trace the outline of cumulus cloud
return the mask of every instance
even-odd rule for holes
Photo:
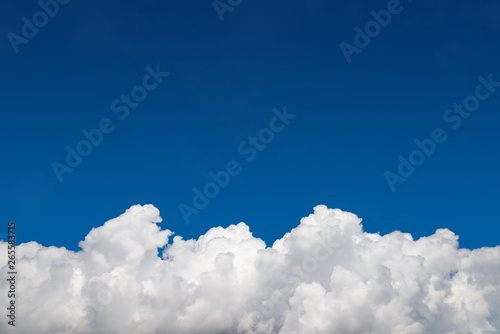
[[[338,333],[408,334],[427,333],[498,333],[500,326],[500,247],[471,250],[458,248],[458,236],[446,229],[438,229],[434,235],[414,240],[411,235],[397,231],[383,236],[364,232],[359,218],[353,214],[320,205],[295,228],[269,247],[260,239],[253,237],[248,226],[242,223],[224,228],[213,228],[196,240],[186,240],[156,225],[161,221],[158,209],[151,205],[135,205],[120,216],[91,231],[80,244],[81,251],[75,252],[62,248],[48,247],[32,242],[18,246],[18,314],[16,328],[12,329],[4,318],[0,323],[0,333],[121,333],[206,333],[221,334],[238,333],[327,334]],[[6,297],[7,281],[1,279],[0,293]],[[7,244],[0,241],[0,254],[7,254]],[[2,261],[1,276],[7,277],[7,268]],[[162,249],[162,256],[158,257],[158,249]]]

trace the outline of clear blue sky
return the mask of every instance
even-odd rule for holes
[[[19,43],[15,52],[9,32],[22,36],[23,16],[31,22],[41,7],[36,1],[4,0],[0,11],[1,47],[1,120],[0,125],[2,161],[0,210],[6,231],[8,219],[18,221],[19,242],[32,241],[75,249],[90,229],[116,216],[133,204],[153,204],[160,209],[164,222],[160,225],[188,238],[197,237],[211,227],[244,222],[269,244],[291,229],[318,204],[350,211],[363,218],[366,231],[386,233],[396,230],[410,232],[417,238],[445,227],[460,235],[461,247],[497,246],[500,232],[498,214],[500,178],[499,142],[500,88],[489,96],[455,131],[443,118],[445,111],[475,92],[480,74],[500,82],[500,5],[494,1],[402,1],[399,10],[374,38],[347,62],[339,46],[342,41],[354,45],[355,27],[364,28],[373,18],[370,12],[388,8],[388,1],[246,1],[223,13],[222,22],[211,1],[69,1],[26,43]],[[442,128],[448,137],[404,183],[397,183],[393,193],[384,176],[385,171],[397,172],[399,154],[407,158],[416,147],[413,140],[429,138],[435,128]],[[178,206],[182,203],[192,206],[193,188],[202,189],[210,180],[209,171],[222,171],[230,160],[238,161],[242,171],[186,225]],[[74,148],[85,138],[81,131],[97,128],[102,119],[109,119],[113,128],[81,163],[59,183],[52,162],[65,163],[67,145]],[[250,163],[238,150],[239,145],[269,125],[275,107],[281,111],[286,104],[287,112],[296,115]],[[123,94],[129,94],[155,66],[170,74],[122,119],[125,108],[115,114],[110,105]],[[126,106],[121,101],[115,108]]]

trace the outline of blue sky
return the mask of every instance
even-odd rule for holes
[[[156,1],[72,1],[59,7],[59,11],[28,42],[17,45],[17,54],[8,36],[11,32],[22,36],[23,16],[30,21],[41,8],[37,2],[5,0],[1,12],[2,120],[0,124],[2,159],[0,211],[4,221],[17,221],[19,243],[34,240],[44,245],[64,246],[75,250],[88,231],[136,204],[155,204],[164,219],[161,225],[186,238],[197,237],[213,226],[226,226],[243,221],[269,245],[293,227],[318,204],[349,211],[363,218],[366,231],[386,233],[401,229],[417,238],[445,227],[460,235],[461,247],[473,248],[498,245],[499,133],[500,89],[481,102],[478,108],[455,131],[443,118],[445,111],[475,93],[479,76],[500,82],[499,48],[500,6],[493,1],[401,1],[401,11],[358,53],[348,63],[339,46],[342,41],[354,45],[355,27],[363,29],[373,18],[370,12],[388,9],[388,1],[244,1],[224,13],[222,22],[211,1],[180,2]],[[416,147],[413,141],[428,139],[435,128],[443,128],[448,138],[402,183],[398,183],[392,192],[384,176],[385,171],[397,172],[399,154],[407,158]],[[240,162],[241,172],[187,224],[178,208],[181,203],[192,206],[193,188],[202,189],[211,179],[208,172],[223,170],[232,160]],[[60,183],[53,169],[53,161],[64,163],[67,145],[74,148],[85,138],[81,131],[98,128],[102,119],[110,119],[113,127],[71,173],[65,173]],[[237,149],[250,136],[258,134],[285,105],[288,113],[296,115],[250,163]],[[144,82],[148,67],[170,73],[123,119],[111,109],[111,103]]]

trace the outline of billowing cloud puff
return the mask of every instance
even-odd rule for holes
[[[74,252],[62,248],[44,247],[35,242],[18,245],[17,317],[15,330],[8,325],[6,319],[0,322],[0,333],[54,334],[63,333],[141,333],[145,334],[182,333],[230,334],[235,333],[329,334],[370,333],[376,334],[459,333],[498,333],[500,328],[500,247],[471,250],[458,248],[458,236],[446,229],[438,229],[434,235],[414,240],[410,234],[395,232],[384,236],[363,232],[361,221],[356,215],[320,205],[294,229],[268,248],[262,240],[252,236],[248,226],[242,223],[224,228],[213,228],[196,240],[185,240],[179,236],[172,237],[173,232],[159,229],[159,211],[151,205],[132,207],[120,216],[91,231],[80,244],[82,251]],[[6,296],[9,282],[2,278],[0,285],[1,295]],[[1,242],[0,254],[6,254],[7,243]],[[1,275],[6,278],[8,270],[2,261]],[[162,257],[158,257],[158,249],[163,249]]]

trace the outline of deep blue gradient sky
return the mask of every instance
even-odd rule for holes
[[[372,19],[369,12],[387,8],[387,1],[337,1],[307,0],[277,1],[245,0],[220,20],[211,1],[70,1],[16,54],[6,36],[10,31],[20,35],[24,16],[30,19],[40,8],[36,1],[4,0],[0,11],[1,47],[1,118],[0,124],[2,160],[0,210],[6,231],[8,219],[18,221],[19,242],[32,241],[76,250],[89,230],[120,214],[131,205],[151,203],[158,207],[164,220],[161,226],[187,238],[197,237],[213,226],[226,226],[243,221],[269,245],[292,228],[318,204],[353,212],[363,218],[366,231],[386,233],[396,230],[410,232],[417,238],[445,227],[460,235],[460,246],[472,248],[499,245],[499,153],[500,87],[455,132],[443,120],[443,112],[473,93],[480,75],[500,81],[500,4],[495,1],[401,1],[404,11],[392,17],[392,21],[348,64],[338,45],[343,41],[353,44],[355,26],[362,27]],[[229,160],[242,161],[243,171],[187,225],[177,207],[181,203],[191,204],[194,187],[202,188],[209,180],[208,172],[223,170]],[[415,147],[414,140],[428,138],[435,127],[445,128],[449,138],[392,193],[384,177],[384,172],[397,170],[399,154],[407,157]],[[96,128],[102,118],[112,119],[115,129],[60,183],[51,165],[55,161],[64,162],[67,144],[73,147],[84,138],[81,131]],[[111,102],[142,82],[147,66],[171,73],[124,121],[109,109]],[[286,104],[288,112],[297,115],[251,163],[238,153],[238,145],[268,125],[274,108],[281,110]]]

